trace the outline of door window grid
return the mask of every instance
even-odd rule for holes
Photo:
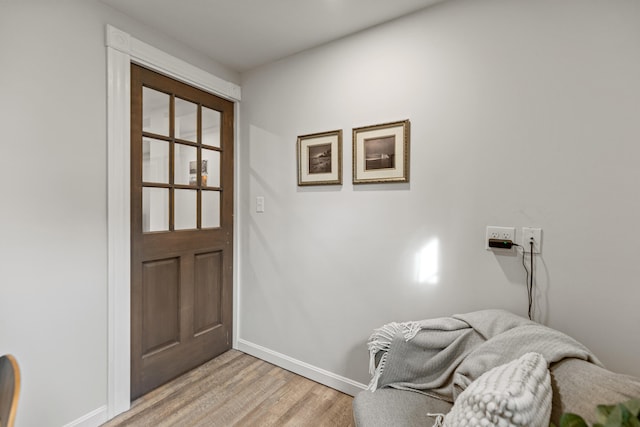
[[[143,217],[143,232],[149,232],[219,228],[221,224],[221,194],[223,190],[220,175],[222,156],[220,137],[221,113],[200,103],[185,100],[173,94],[168,94],[145,86],[143,90]],[[153,153],[151,147],[160,146],[163,141],[169,144],[168,157],[164,156],[168,168],[166,175],[162,166],[158,167],[157,163],[163,156],[158,153],[158,147]],[[153,112],[151,108],[144,108],[147,94],[157,109],[164,95],[168,96],[169,106],[168,111]],[[168,127],[168,135],[156,133],[158,129],[162,129]],[[181,122],[180,112],[187,112],[187,120]],[[156,208],[158,220],[152,219],[154,206]],[[159,179],[155,183],[153,178],[168,175],[168,179]],[[168,204],[164,193],[160,189],[168,189]],[[158,117],[149,117],[155,113]],[[195,130],[193,125],[195,114]]]

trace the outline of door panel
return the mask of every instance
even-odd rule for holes
[[[179,343],[180,335],[180,292],[179,269],[179,257],[167,260],[153,261],[143,263],[142,291],[143,295],[143,305],[142,320],[145,333],[142,337],[142,352],[143,356]]]
[[[210,253],[196,255],[195,260],[195,283],[194,330],[197,335],[207,331],[221,324],[221,317],[220,302],[222,299],[222,256],[221,252],[212,252]]]
[[[131,95],[131,290],[131,395],[134,399],[231,348],[232,319],[233,161],[233,103],[138,66],[132,64]]]

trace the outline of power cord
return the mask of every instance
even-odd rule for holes
[[[530,269],[528,289],[528,315],[530,320],[532,320],[532,308],[533,298],[534,276],[534,242],[532,238],[529,243],[530,243]],[[523,256],[524,259],[524,253]]]
[[[533,238],[529,240],[530,248],[530,267],[531,268],[527,269],[526,262],[526,252],[524,246],[514,243],[514,246],[519,246],[522,250],[522,261],[523,267],[526,273],[526,280],[528,300],[528,316],[531,321],[532,319],[533,296],[534,280],[534,242]]]

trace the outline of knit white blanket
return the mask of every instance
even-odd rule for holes
[[[384,387],[411,390],[451,402],[473,381],[492,368],[505,364],[530,352],[540,353],[549,364],[570,357],[586,360],[600,365],[599,361],[586,347],[565,334],[503,310],[485,310],[476,312],[414,322],[390,323],[374,331],[369,340],[371,382],[368,388],[373,391]]]
[[[454,427],[465,426],[470,427],[493,426],[516,427],[548,427],[550,418],[552,393],[549,373],[546,360],[539,353],[527,353],[518,359],[490,370],[471,383],[458,397],[450,412],[444,416],[443,427]]]

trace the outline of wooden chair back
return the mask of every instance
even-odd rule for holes
[[[18,398],[20,390],[20,372],[18,364],[14,356],[10,355],[4,355],[0,357],[0,427],[13,427],[14,425],[17,408]]]

